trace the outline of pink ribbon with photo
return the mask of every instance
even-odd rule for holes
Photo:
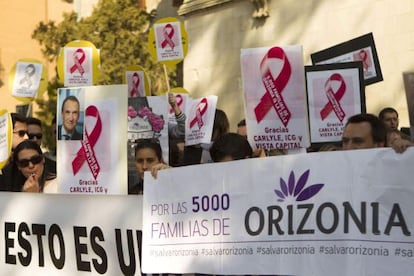
[[[369,69],[368,54],[366,50],[365,49],[361,49],[358,54],[358,59],[363,62],[363,67],[365,71]]]
[[[86,55],[83,49],[79,48],[74,52],[73,57],[74,64],[70,69],[70,73],[72,73],[73,74],[77,69],[81,75],[82,76],[85,72],[84,67],[83,69],[82,65],[86,58]],[[80,58],[78,58],[78,54],[80,54]]]
[[[254,110],[257,122],[260,123],[269,111],[273,107],[285,127],[287,126],[291,117],[291,113],[286,104],[282,94],[291,76],[291,67],[287,56],[281,47],[272,47],[267,53],[262,60],[260,66],[263,84],[266,90],[259,103]],[[281,70],[276,78],[273,77],[268,62],[272,59],[280,59],[283,63]]]
[[[172,40],[173,34],[174,36],[174,29],[172,25],[170,24],[166,24],[164,27],[163,31],[164,39],[161,43],[161,47],[164,48],[168,45],[174,50],[175,44]]]
[[[207,98],[203,98],[197,105],[196,109],[196,113],[195,116],[190,123],[190,128],[191,128],[197,123],[199,130],[204,124],[204,123],[202,119],[203,115],[207,112],[208,106],[208,102]]]
[[[345,82],[343,78],[340,74],[336,73],[331,75],[328,79],[325,84],[326,94],[329,101],[328,101],[320,112],[321,117],[323,121],[332,111],[334,111],[338,119],[342,122],[345,116],[345,113],[342,108],[339,101],[341,100],[344,95],[346,91],[346,86]],[[332,81],[339,81],[340,85],[335,93],[333,90],[332,85]]]
[[[86,161],[95,180],[96,180],[100,171],[100,166],[96,157],[95,153],[94,148],[96,144],[99,139],[102,129],[102,121],[98,109],[92,105],[87,107],[85,111],[85,116],[90,116],[96,118],[96,123],[90,135],[85,127],[85,136],[83,141],[81,141],[81,147],[78,151],[75,158],[73,159],[72,164],[73,174],[76,175],[84,163]]]
[[[140,83],[140,78],[138,73],[136,72],[134,72],[132,78],[132,87],[130,91],[130,97],[135,97],[139,96],[138,90]]]

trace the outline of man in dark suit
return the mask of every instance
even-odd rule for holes
[[[58,126],[58,140],[83,140],[83,133],[79,133],[76,129],[76,126],[79,119],[80,109],[80,104],[78,99],[74,96],[69,96],[65,98],[62,104],[61,114],[62,124]]]

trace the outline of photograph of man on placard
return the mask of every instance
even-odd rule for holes
[[[58,113],[58,121],[60,122],[58,125],[58,140],[83,140],[83,110],[81,113],[81,102],[78,95],[78,89],[63,89],[59,90],[60,96],[64,98],[61,105],[60,113]]]

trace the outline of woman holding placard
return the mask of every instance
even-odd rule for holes
[[[131,194],[143,194],[143,185],[144,175],[145,171],[150,171],[154,178],[156,177],[158,170],[169,168],[171,167],[164,163],[162,156],[162,150],[158,140],[154,139],[142,139],[137,142],[135,149],[135,162],[136,168],[140,178],[139,183],[130,189],[128,193]]]

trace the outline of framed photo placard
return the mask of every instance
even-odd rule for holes
[[[360,61],[363,67],[364,84],[367,85],[375,83],[383,80],[381,69],[372,33],[369,33],[356,38],[336,45],[312,54],[311,55],[312,64],[315,65],[347,62]]]
[[[311,147],[318,148],[327,143],[334,144],[340,143],[343,131],[348,118],[356,114],[362,113],[366,112],[362,62],[350,62],[348,63],[341,63],[309,66],[305,66],[309,122]]]

